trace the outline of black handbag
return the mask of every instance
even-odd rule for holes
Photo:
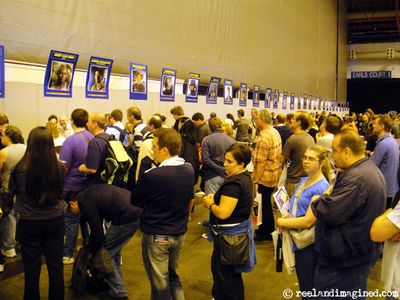
[[[249,264],[250,260],[249,241],[248,232],[235,235],[231,235],[223,234],[219,231],[219,233],[217,237],[220,245],[220,260],[223,265],[238,265]]]

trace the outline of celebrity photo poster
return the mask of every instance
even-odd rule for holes
[[[295,104],[295,94],[293,93],[291,93],[290,98],[290,110],[294,110]]]
[[[297,109],[300,110],[301,110],[301,108],[303,104],[303,99],[300,94],[297,99]]]
[[[86,80],[86,98],[99,98],[108,99],[109,95],[109,81],[112,67],[113,63],[113,60],[104,58],[94,57],[92,56],[89,63]]]
[[[5,96],[5,81],[4,76],[5,72],[4,71],[5,67],[4,62],[5,57],[4,50],[4,46],[2,45],[0,45],[0,98],[4,98]]]
[[[160,82],[160,101],[166,101],[173,102],[175,98],[175,90],[176,74],[177,74],[176,70],[171,69],[167,68],[163,68],[161,77]]]
[[[274,90],[273,99],[273,109],[278,109],[279,95],[279,90],[277,89]]]
[[[222,78],[212,77],[211,76],[209,85],[206,93],[206,103],[209,104],[216,104],[217,102],[218,93],[218,89],[221,79]]]
[[[248,94],[248,90],[247,85],[246,83],[240,83],[239,96],[239,106],[247,107]]]
[[[233,103],[233,84],[232,80],[226,79],[224,81],[224,104],[227,105],[232,105]]]
[[[253,107],[259,107],[260,95],[260,86],[256,85],[254,85],[253,88]]]
[[[308,105],[308,95],[306,94],[304,94],[303,105],[304,106],[302,106],[304,110],[306,110],[308,106],[307,103]]]
[[[189,73],[188,83],[187,87],[186,98],[186,102],[195,103],[199,102],[198,101],[198,90],[200,78],[200,74],[196,73]]]
[[[44,85],[44,96],[51,97],[72,97],[72,90],[74,73],[79,54],[68,53],[54,50],[51,50],[45,74]]]
[[[287,108],[287,104],[288,92],[283,92],[282,107],[283,110],[286,110]]]
[[[272,89],[270,88],[266,88],[265,100],[264,107],[269,109],[270,107],[271,102],[272,98]]]
[[[139,100],[147,100],[147,87],[148,85],[147,81],[148,67],[149,66],[141,64],[137,63],[130,63],[130,82],[129,84],[130,88],[129,97],[130,99]]]

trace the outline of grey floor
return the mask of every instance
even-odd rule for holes
[[[197,205],[189,225],[189,229],[186,235],[184,248],[180,260],[178,271],[180,275],[186,298],[192,300],[212,299],[211,293],[212,279],[210,268],[210,258],[212,250],[212,245],[200,235],[205,232],[204,228],[197,223],[208,217],[208,211],[201,205]],[[281,273],[276,273],[272,242],[256,243],[258,263],[253,272],[243,275],[245,284],[246,299],[256,300],[283,299],[282,292],[288,288],[294,291],[298,289],[296,274],[288,275],[285,270]],[[138,231],[133,238],[123,250],[123,264],[122,268],[126,285],[129,295],[129,299],[150,299],[150,286],[142,264],[140,240],[142,235]],[[20,257],[13,259],[8,259],[6,265],[6,271],[0,275],[0,300],[14,300],[23,298],[24,275]],[[97,295],[87,294],[76,298],[68,287],[72,269],[72,265],[67,265],[64,270],[66,287],[65,291],[66,299],[97,299]],[[382,283],[378,281],[380,274],[380,260],[370,274],[368,286],[369,290],[381,289]],[[46,268],[43,264],[40,281],[42,299],[47,299],[47,291],[48,285]]]

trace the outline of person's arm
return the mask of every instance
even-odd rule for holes
[[[97,171],[97,170],[89,168],[84,164],[81,164],[79,167],[79,171],[83,173],[91,175],[91,174],[95,174]]]
[[[2,173],[4,164],[6,162],[8,155],[8,149],[4,148],[5,149],[0,150],[0,174]]]
[[[305,215],[301,217],[291,218],[278,218],[277,223],[278,226],[283,228],[298,229],[304,229],[311,228],[316,222],[316,217],[315,217],[311,208],[311,203],[310,204]],[[319,195],[315,196],[313,196],[311,201],[312,202],[319,198]]]
[[[90,209],[85,209],[84,207],[80,207],[83,217],[83,218],[87,220],[90,227],[90,251],[93,257],[94,256],[95,256],[97,252],[103,244],[105,238],[104,234],[103,221],[97,208],[90,207]]]
[[[143,208],[149,200],[151,198],[151,194],[154,192],[151,187],[150,180],[148,179],[148,175],[149,174],[145,173],[139,179],[134,189],[131,194],[131,204],[138,207]]]
[[[391,238],[400,232],[400,228],[393,224],[393,222],[388,218],[388,214],[392,211],[392,209],[388,209],[387,211],[375,219],[371,227],[370,232],[370,236],[372,241],[377,242],[382,242],[386,240]]]
[[[202,154],[203,166],[207,168],[208,169],[213,170],[217,173],[220,174],[224,174],[224,167],[215,163],[211,158],[210,149],[210,145],[208,141],[207,140],[203,140],[202,147]]]
[[[91,140],[88,145],[88,149],[86,159],[86,164],[81,164],[79,167],[79,171],[83,173],[91,175],[96,173],[98,168],[100,165],[100,161],[102,157],[99,146],[95,144],[93,140]]]
[[[363,204],[359,200],[366,198],[361,196],[363,192],[358,183],[358,178],[345,178],[340,181],[340,185],[337,181],[334,189],[330,195],[325,194],[311,204],[313,212],[317,219],[323,222],[323,223],[333,225],[342,224]]]
[[[214,203],[214,195],[208,195],[203,198],[203,200],[205,207],[209,209],[211,213],[213,213],[218,219],[223,220],[229,218],[232,214],[237,204],[238,200],[239,199],[231,197],[223,195],[222,195],[220,200],[220,204],[218,205]]]
[[[384,158],[385,154],[385,150],[380,143],[378,143],[375,148],[373,153],[370,159],[371,159],[372,163],[373,161],[375,165],[379,167],[381,164]]]

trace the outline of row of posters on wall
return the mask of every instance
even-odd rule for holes
[[[46,69],[44,83],[44,96],[51,97],[72,97],[72,90],[74,74],[79,55],[55,50],[50,51],[48,63]],[[109,95],[109,82],[113,63],[112,59],[91,56],[87,72],[85,93],[87,98],[97,98],[108,99]],[[343,104],[332,101],[325,101],[318,97],[314,97],[307,95],[296,97],[294,93],[283,92],[281,100],[282,102],[281,109],[286,110],[289,101],[289,110],[299,109],[337,111],[347,110],[348,103]],[[130,63],[130,79],[129,98],[136,100],[147,100],[148,86],[148,66],[143,64],[135,63]],[[175,86],[177,75],[177,71],[173,69],[163,68],[160,80],[160,101],[175,101]],[[196,73],[189,73],[187,85],[186,102],[197,103],[200,80],[200,74]],[[217,104],[218,90],[221,83],[221,78],[217,77],[211,77],[206,94],[206,104]],[[262,106],[266,108],[278,109],[279,95],[279,90],[268,88],[265,91],[265,99]],[[233,81],[225,78],[223,82],[224,90],[224,104],[232,106],[234,94]],[[241,83],[237,96],[240,106],[247,107],[249,87],[246,83]],[[0,45],[0,97],[4,97],[4,47]],[[253,85],[252,107],[260,107],[260,98],[261,90],[259,85]]]

